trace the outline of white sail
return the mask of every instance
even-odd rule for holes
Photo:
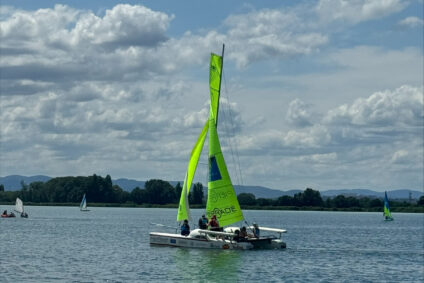
[[[87,206],[86,199],[86,195],[84,194],[83,198],[80,204],[80,210],[83,211],[88,211]]]
[[[17,198],[16,200],[15,209],[16,212],[21,213],[24,211],[23,207],[23,203],[21,199]]]

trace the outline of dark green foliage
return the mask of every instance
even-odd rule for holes
[[[202,204],[203,202],[203,185],[200,183],[195,183],[193,187],[191,193],[190,191],[189,198],[190,204]]]
[[[54,178],[45,183],[41,182],[34,182],[28,185],[21,181],[21,191],[4,191],[4,187],[0,183],[0,203],[14,203],[17,197],[21,198],[25,203],[36,203],[46,205],[52,204],[73,205],[80,202],[85,192],[89,205],[123,204],[127,206],[140,205],[151,207],[157,205],[173,207],[177,206],[182,189],[179,183],[174,187],[168,182],[161,180],[150,180],[145,183],[145,189],[137,187],[133,189],[131,193],[123,190],[118,185],[112,185],[112,178],[108,175],[104,178],[94,174],[93,176],[63,177]],[[322,199],[319,191],[309,188],[292,196],[282,196],[277,199],[256,198],[252,193],[242,193],[237,196],[239,204],[245,208],[260,209],[289,209],[296,210],[300,209],[315,210],[343,210],[366,211],[382,211],[383,200],[376,198],[346,196],[341,195],[331,198]],[[421,196],[417,203],[405,201],[390,201],[391,211],[418,212],[423,212],[424,206],[424,196]],[[194,207],[204,207],[204,198],[203,187],[202,183],[195,183],[192,188],[189,197],[190,204]]]
[[[177,200],[179,200],[181,196],[182,187],[181,186],[179,182],[178,182],[175,188]]]
[[[150,180],[145,183],[146,197],[147,203],[158,204],[162,204],[173,203],[177,201],[175,189],[168,182],[161,180],[153,179],[155,180]]]
[[[285,195],[286,196],[283,196],[279,197],[277,201],[277,205],[282,206],[293,206],[294,204],[293,197]]]
[[[137,187],[131,192],[130,197],[130,198],[134,203],[139,204],[147,203],[147,198],[145,193],[146,191],[141,189],[138,187]]]
[[[250,193],[242,193],[237,196],[237,200],[238,199],[240,205],[255,205],[256,203],[256,199],[255,195],[254,195]]]

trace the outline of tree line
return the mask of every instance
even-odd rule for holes
[[[85,193],[88,203],[99,203],[145,205],[157,205],[178,204],[182,189],[179,182],[174,188],[169,182],[157,179],[146,181],[144,189],[137,187],[130,192],[125,191],[121,187],[112,184],[111,176],[102,177],[95,174],[87,177],[57,177],[45,182],[34,182],[28,185],[22,182],[20,191],[4,191],[4,186],[0,184],[0,202],[14,202],[17,196],[27,203],[50,203],[54,204],[67,203],[79,203]],[[332,198],[323,199],[318,191],[309,188],[292,196],[282,196],[276,199],[256,198],[252,193],[240,193],[237,197],[241,207],[274,209],[283,208],[291,208],[298,209],[303,207],[332,209],[381,210],[384,202],[378,198],[358,197],[339,195]],[[204,206],[207,198],[205,194],[201,183],[195,183],[190,191],[189,200],[191,205]],[[424,195],[415,204],[404,201],[390,201],[391,208],[402,207],[420,207],[423,211],[424,203]]]

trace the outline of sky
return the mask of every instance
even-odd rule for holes
[[[379,191],[398,189],[423,190],[424,159],[423,46],[423,0],[351,0],[291,1],[213,1],[207,5],[199,1],[68,1],[64,4],[47,1],[2,0],[0,11],[0,176],[15,175],[82,176],[97,175],[140,180],[159,179],[174,181],[183,180],[192,148],[208,116],[209,108],[208,66],[211,51],[220,55],[225,43],[224,66],[218,130],[225,160],[234,184],[263,186],[282,190],[311,188],[319,190],[367,188]],[[203,153],[194,181],[207,184],[207,158]]]

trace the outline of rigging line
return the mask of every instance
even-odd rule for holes
[[[229,126],[226,124],[228,123],[224,123],[224,127],[227,134],[228,135],[228,139],[229,140],[225,139],[224,140],[227,144],[230,150],[231,154],[232,162],[234,165],[234,170],[231,170],[234,174],[237,182],[240,183],[240,178],[238,174],[237,168],[237,164],[235,158],[235,156],[231,140],[231,136],[230,131],[228,128]],[[227,112],[224,111],[226,110],[230,113],[229,106],[227,105],[223,105],[223,107],[221,107],[223,116],[225,121],[229,121],[232,125],[232,121],[230,119],[230,114],[225,113]],[[227,116],[227,114],[228,115],[228,119]],[[227,100],[228,102],[228,97]],[[226,137],[227,139],[227,136],[225,136]]]
[[[229,149],[230,149],[232,162],[234,165],[234,170],[230,170],[233,172],[237,182],[239,183],[240,179],[238,175],[237,167],[237,163],[236,163],[234,151],[233,146],[231,141],[231,137],[230,130],[227,128],[232,127],[226,124],[228,123],[224,123],[224,127],[227,134],[226,139],[224,139]],[[223,110],[223,114],[225,121],[230,121],[229,114],[224,111],[231,111],[228,109],[228,105],[224,105],[226,106],[222,107]]]
[[[241,182],[238,184],[243,185],[244,185],[243,180],[240,163],[240,160],[238,151],[237,142],[235,142],[235,149],[237,162],[237,166],[239,171],[239,174]],[[223,69],[223,74],[225,90],[229,89],[227,87],[227,86],[225,74]],[[232,125],[234,124],[233,121],[234,120],[232,115],[230,110],[230,118]],[[227,96],[228,103],[230,101],[229,97],[229,93],[228,91],[224,91]],[[234,127],[232,127],[232,132],[234,138],[235,136],[235,134]]]

